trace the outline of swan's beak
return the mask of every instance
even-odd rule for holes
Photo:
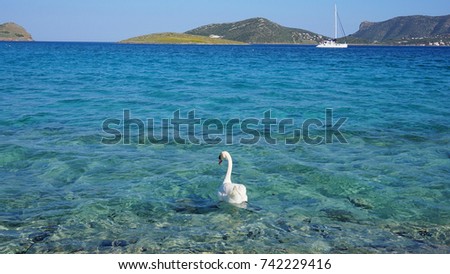
[[[221,165],[222,161],[222,159],[219,159],[219,165]]]

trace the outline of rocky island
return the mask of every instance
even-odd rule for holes
[[[365,21],[361,23],[358,31],[346,39],[351,42],[365,44],[399,45],[411,45],[434,46],[450,46],[450,15],[444,16],[405,16],[397,17],[381,22],[374,23]]]
[[[306,30],[286,27],[282,26],[267,19],[258,17],[231,23],[205,25],[195,29],[190,30],[184,33],[161,33],[145,35],[132,38],[121,41],[118,43],[149,44],[234,44],[238,45],[253,44],[317,44],[326,37]]]
[[[31,34],[30,34],[21,26],[14,23],[9,22],[9,23],[0,24],[0,41],[33,41]]]
[[[316,44],[323,40],[323,36],[313,32],[301,29],[282,26],[265,18],[258,17],[232,23],[214,24],[207,25],[185,32],[189,34],[204,36],[216,35],[228,39],[238,41],[245,43],[260,44]]]
[[[218,36],[203,36],[193,35],[182,33],[177,33],[170,32],[166,33],[159,33],[140,36],[124,40],[118,43],[131,44],[198,44],[217,45],[224,44],[222,45],[246,44],[238,41],[228,40]]]

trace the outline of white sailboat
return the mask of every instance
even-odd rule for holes
[[[337,42],[338,34],[338,21],[339,19],[339,24],[341,27],[342,28],[341,22],[340,22],[337,9],[337,7],[335,4],[335,34],[334,39],[326,40],[321,42],[317,47],[318,48],[348,48],[348,47],[347,43],[339,43]]]

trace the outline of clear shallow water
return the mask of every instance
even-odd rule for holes
[[[311,47],[271,46],[170,46],[62,43],[0,43],[0,253],[450,253],[450,109],[450,48],[356,47],[341,51],[321,50]],[[276,119],[292,118],[299,123],[309,118],[324,119],[325,108],[333,108],[335,119],[346,116],[348,120],[341,129],[349,144],[295,145],[269,145],[262,142],[254,146],[236,145],[138,145],[135,141],[130,145],[102,145],[102,122],[108,118],[121,119],[123,109],[131,110],[133,118],[171,118],[178,108],[183,116],[195,108],[197,117],[204,119],[260,118],[269,108]],[[217,155],[226,148],[234,157],[233,181],[247,185],[250,203],[247,210],[217,203],[216,191],[223,179],[227,166],[217,166]]]

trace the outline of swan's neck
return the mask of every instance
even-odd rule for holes
[[[228,164],[227,172],[225,178],[223,182],[224,184],[227,183],[231,183],[231,179],[232,169],[233,162],[231,157],[232,156],[228,154],[227,156]]]

